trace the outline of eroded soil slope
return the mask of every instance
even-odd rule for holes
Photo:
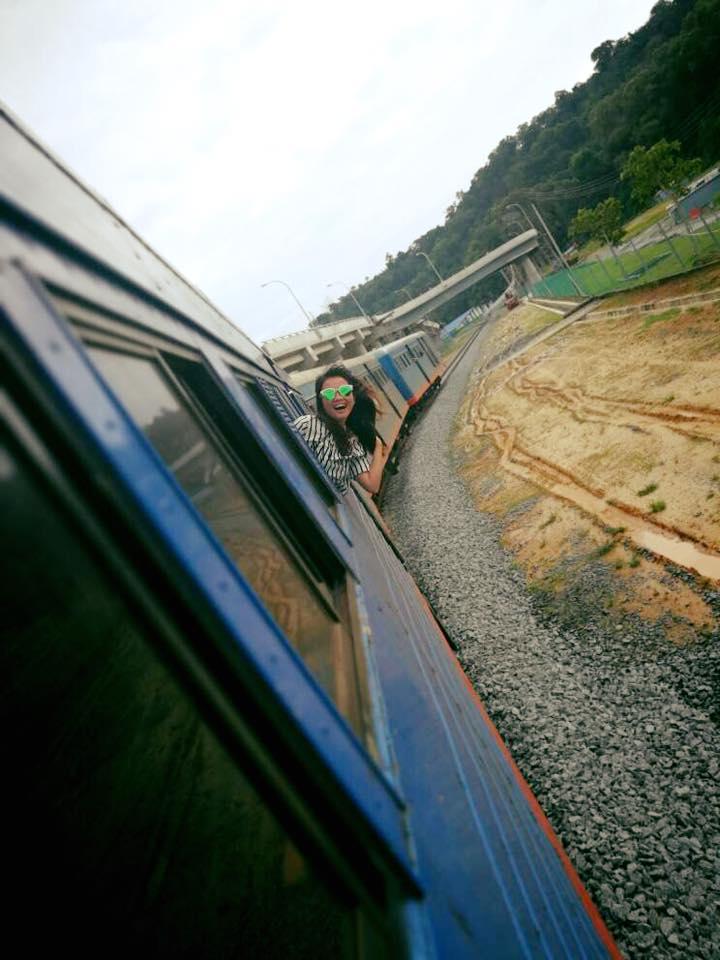
[[[670,634],[677,640],[718,627],[713,612],[703,600],[702,581],[720,582],[720,302],[609,319],[588,317],[575,323],[489,372],[477,371],[459,415],[456,443],[463,452],[463,472],[481,509],[506,517],[505,543],[514,550],[530,581],[557,592],[567,589],[576,570],[586,562],[605,562],[617,576],[617,591],[609,602],[647,618],[665,617]],[[490,355],[505,352],[511,333],[537,325],[537,308],[519,308],[496,325]],[[677,568],[688,571],[687,577],[667,579],[667,570]]]

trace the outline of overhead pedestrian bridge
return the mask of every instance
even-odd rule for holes
[[[530,256],[538,248],[538,233],[533,228],[513,238],[408,302],[387,312],[370,318],[365,316],[351,318],[303,330],[266,341],[262,344],[265,352],[282,370],[295,371],[314,368],[325,362],[334,362],[360,355],[379,345],[415,331],[428,321],[431,312],[481,280],[506,267],[511,267],[520,280],[529,285],[540,280],[540,276]]]

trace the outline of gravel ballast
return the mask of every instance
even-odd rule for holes
[[[520,571],[500,543],[500,523],[493,517],[478,511],[459,476],[449,437],[464,393],[476,375],[488,336],[481,333],[415,429],[404,451],[399,475],[392,480],[383,508],[401,552],[458,648],[459,658],[626,957],[720,958],[720,637],[716,633],[682,649],[672,646],[659,627],[628,617],[619,629],[593,599],[602,595],[609,572],[601,563],[588,567],[577,591],[576,616],[563,615],[542,597],[531,594]],[[704,596],[718,614],[720,593],[708,587]]]

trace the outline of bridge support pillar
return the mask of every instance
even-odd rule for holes
[[[543,279],[530,254],[521,258],[511,265],[511,269],[516,286],[525,294],[531,287]]]

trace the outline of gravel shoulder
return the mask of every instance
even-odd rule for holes
[[[528,589],[524,574],[501,543],[502,525],[494,515],[478,511],[459,472],[466,465],[449,440],[473,370],[487,358],[491,331],[484,329],[413,433],[404,452],[400,472],[387,490],[383,511],[409,567],[458,646],[460,660],[623,951],[629,957],[720,957],[720,640],[715,633],[679,647],[670,642],[660,624],[627,613],[619,623],[607,614],[611,572],[603,562],[583,564],[562,604],[555,603],[552,594]],[[720,608],[718,593],[708,588],[704,600],[716,613]],[[533,508],[532,496],[512,508],[519,512]],[[685,574],[680,569],[674,574],[679,584]]]

